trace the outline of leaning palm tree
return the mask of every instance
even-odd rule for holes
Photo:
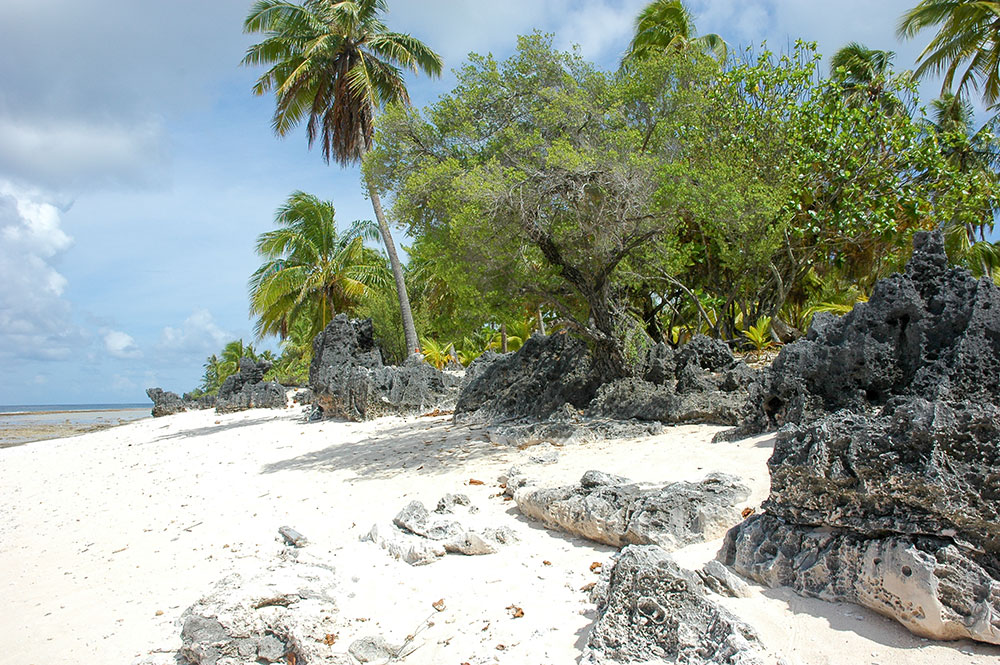
[[[654,0],[641,11],[636,20],[635,34],[623,59],[624,64],[645,59],[668,50],[682,50],[693,48],[713,56],[720,62],[725,60],[728,54],[728,44],[718,35],[713,33],[696,37],[693,16],[681,0]]]
[[[390,103],[409,103],[402,68],[438,76],[442,68],[442,58],[420,41],[407,34],[390,32],[380,18],[388,10],[387,0],[306,0],[301,6],[284,0],[257,0],[244,22],[245,33],[263,33],[265,40],[249,48],[242,64],[270,66],[252,89],[256,95],[275,93],[276,105],[272,125],[278,136],[285,136],[304,119],[310,148],[319,139],[324,159],[346,165],[358,164],[371,148],[376,111]],[[366,184],[395,280],[407,347],[412,354],[419,346],[399,258],[374,184],[367,180]]]
[[[942,94],[954,90],[961,96],[966,94],[970,88],[982,90],[983,99],[988,106],[995,107],[1000,99],[1000,0],[921,0],[918,5],[905,13],[901,18],[898,28],[898,35],[903,38],[911,38],[924,29],[933,26],[940,26],[937,33],[920,55],[915,73],[917,77],[943,74]],[[959,83],[955,87],[956,76]]]
[[[255,332],[259,338],[272,334],[284,339],[298,319],[310,320],[309,340],[325,328],[338,312],[352,312],[371,288],[388,288],[389,276],[382,255],[364,245],[364,240],[378,237],[378,228],[370,221],[357,221],[347,232],[337,233],[333,203],[302,192],[295,192],[277,212],[275,221],[279,228],[258,235],[256,251],[265,261],[252,276],[249,283],[251,316],[256,317]]]

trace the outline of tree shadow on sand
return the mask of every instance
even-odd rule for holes
[[[271,422],[276,422],[284,420],[281,416],[286,416],[287,412],[280,410],[269,411],[265,413],[248,416],[243,419],[227,423],[189,429],[183,429],[171,434],[166,434],[156,438],[154,442],[178,439],[184,439],[215,435],[248,427],[256,427]],[[304,424],[308,422],[307,418],[303,415],[298,420]]]
[[[325,448],[264,466],[261,472],[267,474],[284,471],[305,470],[337,471],[352,470],[362,479],[375,480],[390,478],[403,470],[418,470],[427,475],[440,474],[478,460],[496,456],[511,451],[509,447],[490,442],[484,429],[477,426],[454,425],[450,420],[441,420],[409,422],[381,430],[362,440],[335,443]]]

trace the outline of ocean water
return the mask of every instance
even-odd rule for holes
[[[152,404],[131,403],[127,404],[61,404],[39,405],[0,405],[0,448],[39,440],[71,436],[145,418],[151,417]]]

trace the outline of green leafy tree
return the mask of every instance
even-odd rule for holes
[[[308,337],[312,340],[339,312],[352,313],[369,290],[383,288],[389,285],[389,275],[382,256],[364,245],[364,240],[378,237],[377,227],[370,222],[358,221],[346,232],[337,233],[334,204],[302,192],[294,192],[276,214],[275,223],[280,227],[257,237],[256,251],[265,261],[254,273],[249,281],[251,315],[256,317],[255,332],[258,336],[277,335],[284,339],[298,318],[309,320]]]
[[[617,334],[622,313],[618,296],[622,272],[661,267],[671,254],[661,243],[673,223],[653,206],[658,155],[643,149],[644,136],[635,126],[618,77],[598,71],[575,55],[553,51],[549,39],[538,34],[520,39],[517,54],[501,65],[489,57],[474,56],[458,73],[458,87],[427,112],[427,117],[401,110],[388,114],[366,168],[380,186],[395,193],[395,215],[408,223],[415,237],[432,235],[445,256],[488,292],[491,288],[524,301],[535,296],[557,309],[566,325],[592,343],[596,366],[610,378],[625,373],[622,341]]]
[[[697,37],[692,14],[681,0],[654,0],[645,7],[636,18],[635,32],[622,63],[627,65],[635,61],[645,59],[668,50],[683,50],[691,48],[711,55],[721,62],[726,60],[728,53],[728,45],[719,35],[712,33]]]
[[[283,137],[304,119],[310,148],[319,139],[324,159],[346,165],[359,163],[372,144],[376,111],[390,103],[409,103],[403,75],[403,68],[438,76],[443,66],[440,56],[411,35],[389,31],[380,17],[389,9],[386,0],[308,0],[302,6],[281,0],[257,0],[243,23],[245,32],[264,34],[265,40],[249,49],[242,63],[270,67],[253,89],[258,96],[274,92],[276,103],[272,129]],[[412,353],[418,342],[401,265],[381,205],[378,190],[365,181],[395,281],[407,347]]]
[[[943,75],[942,94],[955,90],[960,95],[964,95],[971,89],[981,90],[983,99],[988,106],[995,107],[1000,97],[1000,11],[1000,0],[923,0],[903,15],[898,26],[898,35],[903,38],[911,38],[927,28],[938,26],[938,31],[920,55],[915,75],[919,77]]]

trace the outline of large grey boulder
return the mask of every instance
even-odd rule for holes
[[[859,412],[883,405],[896,396],[915,396],[931,400],[1000,402],[1000,291],[989,278],[975,279],[964,269],[948,267],[941,232],[914,234],[914,253],[904,273],[878,281],[868,302],[859,304],[843,318],[818,313],[805,338],[783,348],[759,384],[754,387],[744,415],[744,432],[751,433],[776,428],[788,423],[803,424],[843,408]]]
[[[966,638],[1000,644],[1000,359],[1000,292],[989,280],[976,280],[963,270],[948,268],[940,233],[916,235],[914,253],[905,273],[878,282],[870,301],[839,320],[819,319],[806,339],[784,348],[762,388],[761,402],[750,410],[750,429],[786,425],[778,433],[769,465],[772,487],[762,515],[749,520],[729,533],[721,558],[738,572],[770,586],[787,585],[805,595],[860,604],[893,618],[917,634],[938,639]]]
[[[769,586],[789,586],[802,594],[825,599],[858,603],[899,621],[914,633],[938,639],[968,638],[1000,645],[1000,408],[988,403],[933,403],[917,398],[897,398],[878,415],[861,415],[845,411],[807,426],[785,428],[777,434],[774,453],[769,462],[773,490],[764,505],[767,514],[750,519],[729,534],[721,559],[740,573]]]
[[[314,340],[309,384],[314,396],[314,402],[322,411],[324,417],[361,421],[388,415],[418,414],[437,408],[445,408],[453,404],[457,396],[460,379],[454,375],[438,370],[424,361],[420,356],[412,356],[400,366],[385,366],[374,340],[374,330],[371,320],[351,320],[341,313]]]
[[[567,404],[583,410],[594,397],[598,388],[604,381],[592,368],[586,344],[563,332],[547,336],[532,335],[516,353],[483,357],[471,367],[471,378],[463,387],[455,408],[455,421],[485,423],[519,419],[542,420]]]
[[[229,413],[256,408],[286,408],[286,400],[285,388],[276,382],[264,382],[264,376],[271,369],[272,363],[266,360],[256,361],[244,357],[239,359],[239,371],[224,380],[214,404],[218,413]]]
[[[699,482],[677,482],[653,489],[644,489],[624,478],[589,470],[583,477],[579,485],[550,488],[524,487],[513,494],[521,513],[552,528],[617,547],[633,544],[656,544],[668,550],[674,550],[696,542],[709,541],[721,536],[741,520],[741,511],[751,492],[735,477],[723,474],[711,474]]]
[[[1000,584],[996,570],[984,566],[982,557],[948,538],[918,536],[864,537],[848,530],[790,524],[767,513],[751,518],[728,536],[720,558],[739,573],[769,587],[789,587],[802,595],[830,601],[855,603],[894,619],[916,635],[937,640],[971,639],[1000,645]]]
[[[153,403],[152,417],[160,417],[192,410],[197,410],[213,408],[215,404],[215,398],[211,395],[206,395],[195,397],[188,393],[182,397],[173,392],[165,391],[157,387],[147,389],[146,394]]]
[[[146,390],[147,395],[153,403],[152,414],[153,417],[160,417],[170,415],[187,411],[189,407],[176,393],[165,391],[157,387],[153,387]]]
[[[633,546],[622,550],[613,566],[606,566],[592,596],[598,607],[598,618],[589,635],[582,662],[594,665],[603,663],[650,662],[682,663],[686,665],[764,665],[766,654],[754,630],[708,596],[695,574],[681,569],[664,550],[656,546]]]
[[[249,576],[235,573],[219,581],[211,592],[183,612],[180,618],[182,646],[176,655],[177,661],[193,665],[242,665],[246,663],[352,663],[348,655],[334,651],[332,636],[338,632],[336,604],[334,598],[337,581],[334,571],[327,565],[301,554],[300,558],[282,557],[257,574]]]

